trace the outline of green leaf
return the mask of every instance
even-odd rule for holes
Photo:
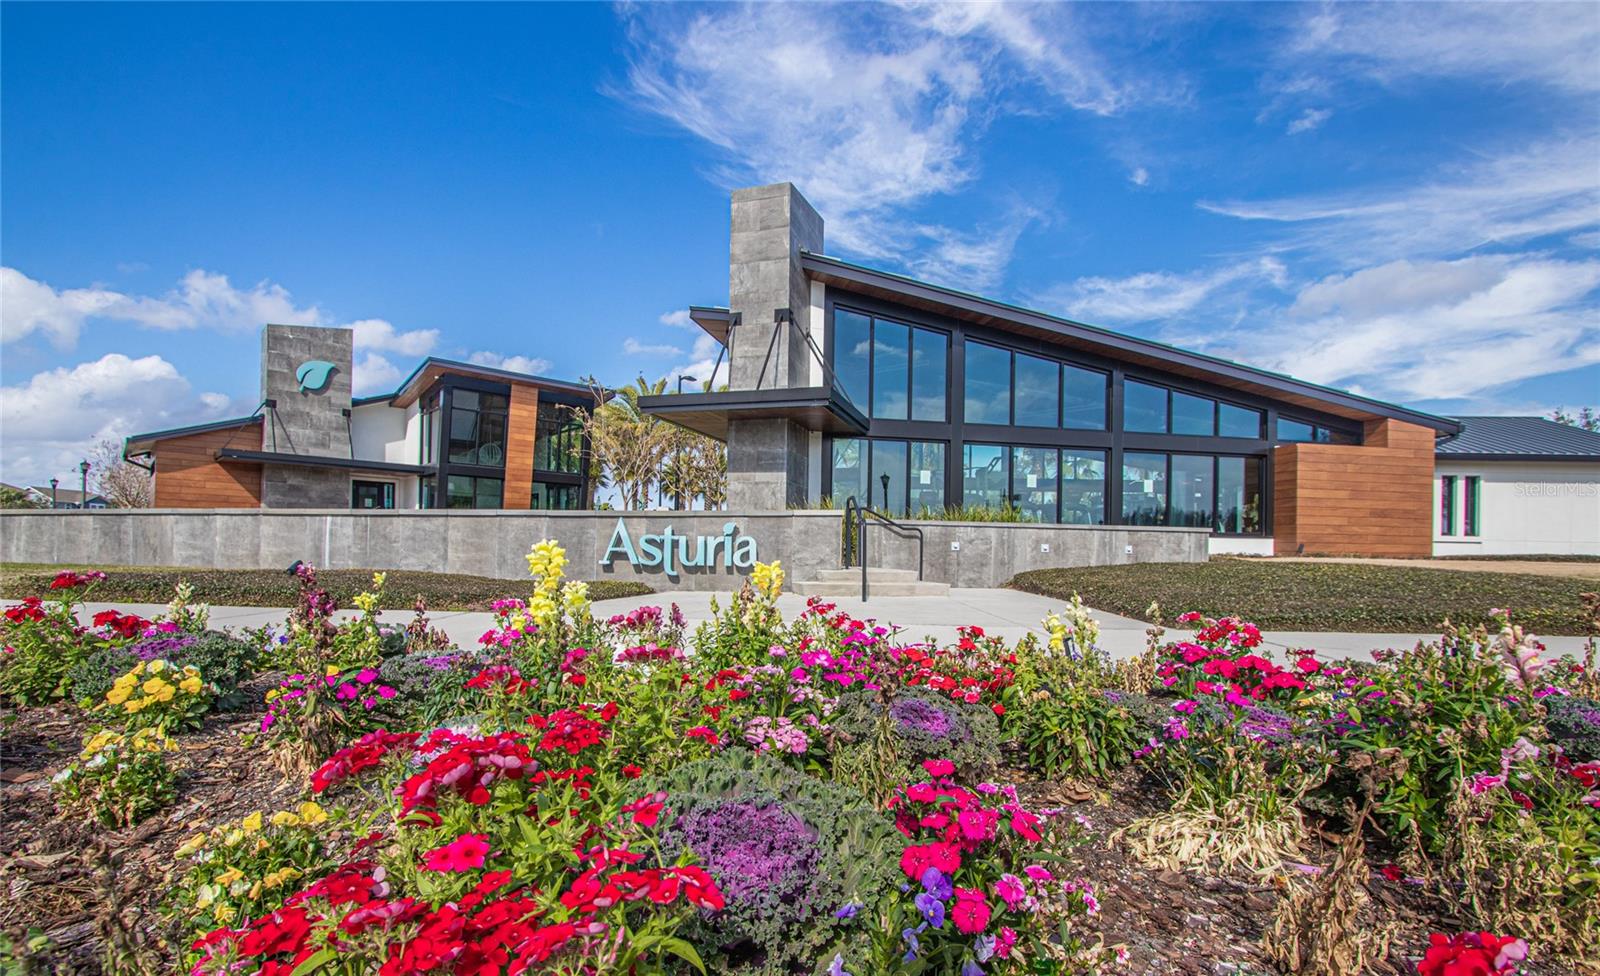
[[[336,953],[332,948],[324,948],[304,960],[291,972],[290,976],[305,976],[318,970],[322,965],[335,957]]]

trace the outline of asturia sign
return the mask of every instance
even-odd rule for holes
[[[677,534],[670,524],[659,534],[643,534],[635,540],[631,537],[623,519],[619,518],[600,565],[608,566],[619,557],[635,568],[660,568],[669,578],[677,580],[681,568],[717,570],[719,558],[721,568],[750,569],[757,560],[757,542],[752,536],[740,535],[734,522],[726,522],[721,536],[688,536]]]

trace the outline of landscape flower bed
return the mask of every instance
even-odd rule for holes
[[[405,629],[381,621],[385,574],[350,600],[362,615],[341,625],[315,571],[300,567],[295,604],[283,626],[231,637],[208,631],[204,608],[182,591],[155,621],[112,612],[82,624],[73,604],[96,584],[92,574],[62,574],[53,595],[6,610],[0,685],[15,721],[65,712],[84,732],[33,798],[58,807],[62,827],[87,815],[157,850],[150,918],[131,925],[112,904],[91,919],[97,950],[72,957],[76,968],[207,974],[745,973],[804,975],[1168,972],[1149,946],[1108,938],[1103,917],[1129,885],[1095,869],[1110,862],[1153,879],[1189,875],[1274,893],[1258,912],[1250,963],[1287,972],[1541,973],[1595,963],[1600,936],[1600,686],[1592,659],[1551,661],[1505,610],[1497,624],[1362,662],[1327,661],[1308,651],[1274,661],[1250,622],[1185,615],[1177,640],[1155,625],[1143,657],[1113,662],[1097,651],[1094,619],[1076,599],[1016,645],[967,627],[950,647],[903,641],[892,628],[815,599],[792,621],[777,613],[783,571],[767,564],[692,634],[675,606],[597,618],[584,585],[566,580],[560,547],[543,542],[529,555],[532,593],[495,602],[496,624],[474,648],[444,648],[421,616]],[[183,758],[231,716],[239,718],[236,760],[268,787],[215,815],[182,799],[199,786]],[[49,935],[16,930],[0,951],[45,967],[59,961]],[[1113,808],[1094,797],[1137,800],[1113,832],[1094,825]]]

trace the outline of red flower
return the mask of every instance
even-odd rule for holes
[[[998,716],[1003,716],[1006,710],[1003,705],[997,703],[991,706],[994,713]]]
[[[1430,936],[1430,947],[1418,967],[1419,976],[1505,976],[1516,972],[1516,963],[1527,959],[1527,944],[1521,939],[1496,936],[1486,931],[1462,933],[1451,938],[1436,932]]]
[[[633,779],[639,778],[643,772],[642,767],[634,764],[627,764],[622,767],[622,773],[626,778]]]
[[[482,867],[490,848],[485,834],[468,834],[462,835],[451,843],[428,852],[424,858],[424,868],[432,871],[461,872]]]
[[[697,738],[702,739],[709,745],[713,747],[720,745],[720,740],[717,734],[710,728],[702,725],[690,729],[684,734],[690,738]]]
[[[631,814],[634,823],[647,827],[655,826],[659,821],[661,811],[664,807],[665,793],[657,792],[648,795],[621,808],[623,813]]]
[[[1386,879],[1391,882],[1400,883],[1404,878],[1404,874],[1401,868],[1395,864],[1391,863],[1383,866],[1380,870],[1380,874]]]
[[[960,851],[954,843],[936,842],[930,844],[908,846],[903,852],[899,864],[908,877],[915,881],[921,879],[929,867],[937,868],[944,874],[953,874],[960,866]]]
[[[951,917],[959,931],[968,934],[975,934],[983,932],[991,917],[991,911],[982,892],[972,888],[955,888],[956,901],[950,913]]]
[[[937,777],[943,777],[952,775],[956,769],[951,761],[944,759],[931,759],[924,761],[921,765],[930,776]]]

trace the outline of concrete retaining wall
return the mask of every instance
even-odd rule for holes
[[[901,523],[919,528],[925,536],[923,578],[962,587],[986,587],[1002,584],[1017,574],[1029,570],[1152,562],[1205,562],[1208,558],[1209,530],[1160,527],[1042,525],[1036,524],[918,521]],[[867,535],[868,565],[907,569],[917,569],[917,542],[913,535],[900,536],[880,525],[869,524]]]
[[[285,568],[300,559],[325,568],[407,569],[526,579],[526,553],[536,541],[553,537],[567,550],[571,579],[635,579],[659,589],[722,590],[743,574],[719,558],[714,569],[684,568],[674,582],[661,567],[636,567],[619,558],[600,565],[620,517],[635,545],[643,534],[660,535],[669,525],[677,536],[722,538],[730,521],[739,535],[755,539],[759,560],[781,559],[789,580],[815,579],[818,571],[840,566],[841,514],[832,510],[759,513],[420,511],[143,509],[90,511],[10,510],[0,512],[0,561],[66,565],[187,566],[229,568]],[[917,522],[926,535],[925,578],[963,587],[995,586],[1028,569],[1155,561],[1205,561],[1208,532],[1196,529],[1054,526],[989,523]],[[915,569],[916,544],[873,526],[867,534],[871,565]]]

